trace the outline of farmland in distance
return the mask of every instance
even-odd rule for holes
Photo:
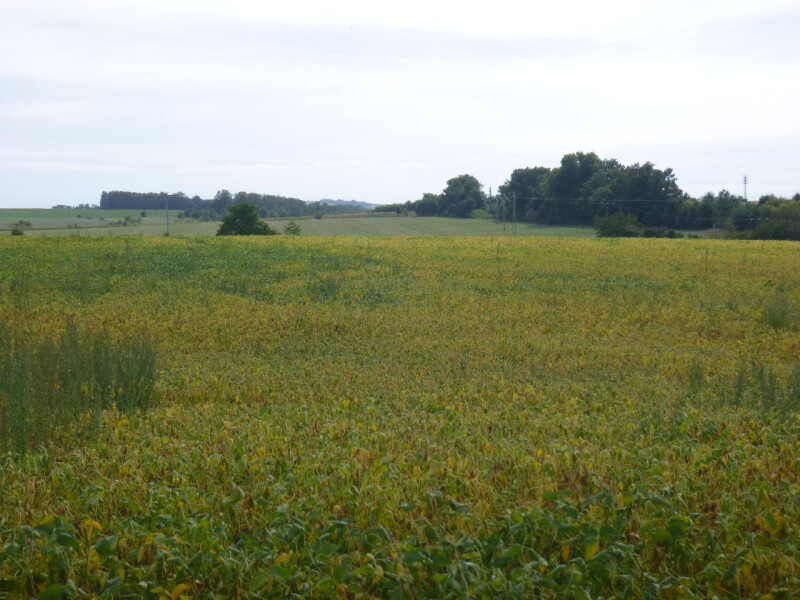
[[[433,235],[511,237],[515,231],[512,223],[498,223],[491,219],[455,219],[439,217],[400,216],[393,213],[365,213],[353,215],[327,215],[320,219],[305,217],[301,218],[269,219],[264,221],[277,232],[282,232],[287,223],[294,221],[300,226],[302,235],[325,236],[410,236]],[[23,229],[24,235],[39,236],[149,236],[164,235],[167,231],[166,211],[111,210],[97,209],[0,209],[0,235],[7,235],[12,227],[21,220],[29,222],[32,227]],[[216,235],[220,221],[203,222],[190,219],[177,219],[174,211],[170,213],[169,234],[173,237],[210,237]],[[516,234],[522,236],[595,237],[595,230],[589,227],[547,226],[517,223]]]
[[[21,453],[4,448],[0,460],[0,596],[283,597],[498,598],[786,597],[800,586],[800,337],[800,244],[705,240],[608,240],[544,237],[272,237],[268,238],[38,237],[0,237],[0,325],[33,344],[57,337],[73,322],[87,333],[106,331],[112,340],[144,332],[159,342],[154,406],[142,412],[107,411],[94,435],[79,420]]]

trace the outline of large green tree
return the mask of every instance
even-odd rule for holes
[[[414,203],[414,209],[417,216],[436,216],[438,211],[439,195],[431,193],[425,193],[422,198]]]
[[[772,196],[762,197],[758,203],[755,222],[756,224],[754,231],[748,236],[755,239],[800,240],[800,198],[796,194],[794,199],[783,199]]]
[[[259,219],[258,207],[250,203],[243,203],[228,207],[227,212],[217,232],[216,236],[233,235],[274,235],[278,233]]]
[[[619,198],[622,202],[619,205],[624,211],[636,215],[641,223],[648,226],[664,226],[673,227],[677,225],[676,216],[680,209],[684,196],[678,185],[672,169],[661,170],[654,167],[653,163],[647,162],[643,164],[636,163],[625,168],[622,175],[622,191]]]
[[[594,153],[577,152],[564,155],[558,168],[550,170],[540,167],[515,170],[510,178],[499,190],[507,198],[515,194],[517,198],[517,214],[527,221],[549,224],[592,224],[597,217],[605,218],[619,211],[635,216],[644,225],[654,227],[676,227],[693,219],[693,207],[684,205],[686,197],[677,185],[676,179],[671,169],[659,170],[651,163],[624,166],[614,159],[601,159]]]
[[[585,198],[587,192],[586,185],[602,167],[603,163],[599,157],[593,152],[587,153],[578,152],[564,155],[561,160],[560,166],[552,170],[541,187],[547,198],[538,209],[537,213],[541,222],[552,224],[589,224],[593,222],[593,215],[587,209]]]
[[[211,211],[222,215],[226,208],[232,204],[233,198],[230,192],[226,189],[222,189],[217,192],[214,198],[211,202],[210,207]]]
[[[547,167],[528,167],[514,170],[508,180],[499,187],[499,194],[507,201],[515,199],[518,218],[527,221],[536,221],[536,214],[543,202],[543,195],[542,186],[551,170]]]
[[[440,215],[452,217],[467,218],[473,210],[484,208],[486,197],[482,189],[482,184],[472,175],[464,174],[448,180],[447,186],[439,197],[438,209]]]
[[[602,167],[602,160],[593,152],[587,153],[577,152],[564,155],[558,168],[552,170],[546,182],[546,192],[549,197],[561,200],[571,200],[582,197],[583,187]]]

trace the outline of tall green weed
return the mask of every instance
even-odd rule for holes
[[[776,331],[783,330],[792,330],[796,329],[798,322],[797,310],[790,301],[782,286],[778,286],[776,292],[769,298],[765,300],[762,312],[762,321]]]
[[[114,407],[123,412],[148,408],[154,396],[157,348],[154,339],[144,336],[132,336],[113,342],[107,332],[85,336],[71,320],[59,338],[35,343],[0,323],[0,451],[12,450],[22,452],[43,442],[59,427],[80,423],[94,437],[100,425],[102,411]]]

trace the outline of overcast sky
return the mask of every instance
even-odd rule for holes
[[[103,190],[182,192],[210,199],[218,189],[276,194],[311,200],[338,198],[380,203],[401,202],[444,189],[447,179],[468,172],[495,190],[517,167],[558,165],[563,154],[583,150],[627,164],[653,162],[658,169],[673,168],[681,188],[693,196],[725,188],[741,195],[743,175],[749,175],[748,198],[768,193],[791,195],[800,191],[800,8],[798,0],[632,0],[539,2],[498,0],[478,3],[405,0],[401,2],[218,0],[0,0],[0,207],[33,207],[98,202]]]

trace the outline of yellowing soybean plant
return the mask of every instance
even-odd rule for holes
[[[0,374],[0,424],[8,436],[0,445],[0,595],[4,597],[283,598],[789,598],[800,590],[800,244],[695,240],[633,240],[442,238],[312,238],[282,236],[258,239],[0,238]],[[91,348],[79,356],[94,369],[95,386],[73,384],[79,407],[71,418],[35,436],[32,385],[61,392],[80,362],[57,352],[74,347]],[[129,400],[147,381],[135,368],[148,356],[155,356],[152,401]],[[54,379],[18,375],[42,356],[61,365]],[[94,396],[105,389],[104,406]]]

